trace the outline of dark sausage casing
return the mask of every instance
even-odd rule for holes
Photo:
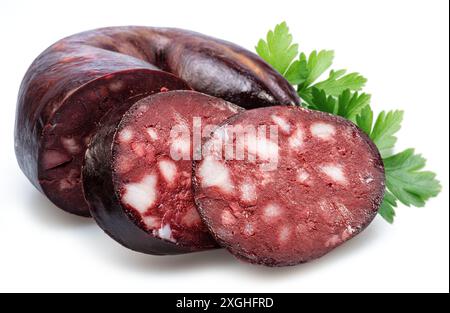
[[[130,105],[144,97],[162,90],[194,89],[230,101],[247,108],[280,104],[289,105],[298,104],[299,100],[294,90],[287,81],[261,59],[248,51],[233,44],[184,30],[141,27],[117,27],[90,31],[69,37],[58,42],[42,53],[32,64],[25,76],[19,92],[15,130],[15,150],[20,167],[34,186],[47,195],[50,200],[62,209],[75,214],[89,216],[88,206],[83,197],[80,176],[80,168],[86,147],[95,131],[102,116],[117,106]]]

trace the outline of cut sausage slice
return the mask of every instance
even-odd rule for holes
[[[109,121],[101,127],[87,151],[83,174],[83,181],[85,196],[90,205],[92,215],[103,229],[112,237],[125,246],[137,251],[152,254],[174,254],[201,250],[218,247],[201,220],[195,205],[191,188],[192,158],[195,144],[201,144],[203,130],[208,134],[220,123],[243,109],[223,100],[192,91],[173,91],[158,94],[139,101],[124,115],[119,112],[113,112],[107,117]]]
[[[342,118],[319,112],[293,107],[270,107],[243,112],[231,118],[213,132],[203,146],[204,158],[194,164],[194,190],[196,202],[201,216],[219,243],[230,250],[237,257],[249,262],[271,266],[285,266],[306,262],[323,255],[361,232],[375,217],[383,197],[385,186],[384,168],[378,150],[366,135],[352,123]]]

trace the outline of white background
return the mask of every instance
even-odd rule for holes
[[[449,59],[449,31],[448,0],[424,1],[298,1],[231,1],[130,1],[17,1],[1,0],[0,5],[0,136],[1,140],[0,169],[0,291],[75,291],[218,292],[230,291],[243,292],[381,291],[449,291]],[[274,269],[248,265],[237,261],[224,250],[180,256],[162,257],[140,255],[127,250],[108,238],[92,221],[67,214],[57,209],[35,190],[17,167],[13,150],[13,129],[16,99],[20,81],[31,62],[42,50],[57,40],[70,34],[93,28],[116,25],[131,25],[171,26],[191,29],[235,42],[252,50],[258,39],[266,34],[267,30],[283,20],[287,21],[303,51],[326,48],[336,50],[336,67],[360,72],[370,79],[366,89],[373,94],[373,107],[377,110],[398,108],[407,111],[399,142],[399,148],[414,147],[428,158],[428,169],[438,172],[444,187],[439,197],[430,201],[424,209],[399,207],[396,223],[392,227],[379,218],[360,236],[320,260],[301,266]]]

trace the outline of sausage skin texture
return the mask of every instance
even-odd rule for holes
[[[291,105],[298,104],[299,100],[294,90],[287,81],[260,58],[246,50],[230,43],[185,30],[147,27],[114,27],[89,31],[66,38],[52,45],[35,60],[25,75],[19,93],[15,129],[15,147],[17,159],[22,170],[35,187],[47,195],[50,200],[62,209],[75,214],[85,216],[89,215],[88,207],[82,196],[80,178],[80,165],[89,139],[94,133],[99,120],[105,113],[118,105],[129,105],[146,96],[162,90],[194,89],[235,103],[248,108],[278,104]]]
[[[355,236],[367,227],[376,215],[384,195],[385,185],[384,167],[378,150],[366,135],[352,123],[342,118],[325,113],[292,107],[272,107],[247,111],[232,117],[216,130],[203,146],[204,158],[200,161],[195,161],[193,181],[195,198],[201,216],[219,243],[240,259],[252,263],[270,266],[288,266],[306,262],[322,256]]]
[[[92,215],[103,230],[121,244],[135,251],[151,254],[173,254],[191,252],[219,247],[201,220],[196,208],[192,191],[192,155],[194,148],[193,129],[197,130],[199,145],[202,141],[201,130],[207,135],[220,123],[244,109],[223,100],[193,91],[172,91],[157,94],[143,99],[134,104],[128,112],[112,112],[105,117],[105,123],[94,137],[86,153],[85,164],[83,168],[83,182],[85,197],[89,203]]]

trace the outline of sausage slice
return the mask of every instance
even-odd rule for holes
[[[139,101],[124,115],[120,112],[114,112],[106,118],[108,120],[94,137],[87,151],[83,171],[83,181],[85,197],[89,203],[92,215],[100,226],[112,237],[125,246],[140,252],[152,254],[172,254],[196,251],[218,247],[216,243],[201,220],[195,205],[191,184],[194,145],[201,145],[202,132],[207,135],[222,121],[243,110],[239,107],[226,101],[193,91],[173,91],[154,95]]]
[[[293,107],[280,106],[250,110],[232,117],[213,133],[203,146],[203,159],[194,163],[194,181],[195,199],[203,219],[219,243],[230,250],[235,256],[248,262],[273,266],[295,265],[320,257],[360,233],[374,218],[382,200],[385,188],[384,167],[378,150],[365,134],[352,123],[342,118],[319,112]]]

